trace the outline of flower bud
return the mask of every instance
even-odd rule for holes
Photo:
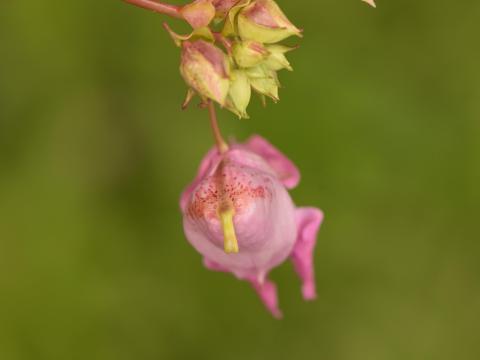
[[[285,53],[295,49],[290,47],[274,44],[266,47],[270,54],[266,60],[265,65],[270,69],[274,71],[278,71],[284,69],[291,71],[293,70],[289,62],[285,56]]]
[[[189,86],[199,93],[200,97],[209,98],[217,102],[223,106],[228,93],[230,84],[229,77],[229,64],[227,56],[217,47],[211,43],[203,40],[197,40],[195,41],[184,41],[182,44],[182,56],[181,60],[180,71],[184,79]]]
[[[279,101],[278,94],[278,90],[279,84],[277,76],[275,71],[270,70],[266,65],[262,64],[248,69],[247,68],[246,73],[249,79],[251,85],[254,90],[263,95],[265,95],[271,98],[275,101]]]
[[[215,16],[215,8],[211,0],[198,0],[186,5],[181,8],[180,12],[183,18],[195,29],[204,27],[208,26]]]
[[[301,31],[292,24],[284,14],[277,4],[272,0],[256,0],[245,7],[239,12],[237,20],[238,32],[241,38],[245,40],[255,40],[264,43],[275,43],[285,39],[293,35],[301,36]]]
[[[238,66],[245,68],[254,66],[265,60],[269,53],[262,43],[246,40],[248,41],[239,42],[235,43],[232,49],[233,56]]]
[[[246,110],[250,101],[251,95],[251,88],[249,80],[246,74],[243,70],[233,70],[231,74],[231,80],[229,92],[227,100],[225,105],[227,109],[231,111],[241,118],[249,118]]]

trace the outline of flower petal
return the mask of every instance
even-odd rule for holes
[[[230,272],[228,269],[217,263],[205,257],[203,259],[203,264],[208,270],[220,272]]]
[[[261,136],[255,135],[250,137],[246,144],[247,148],[264,158],[276,174],[285,187],[289,189],[296,187],[298,184],[300,179],[300,175],[299,171],[293,162],[290,160],[281,152]]]
[[[194,190],[207,174],[208,171],[215,167],[212,165],[220,161],[221,157],[216,148],[212,148],[205,156],[202,160],[198,170],[197,175],[191,184],[189,184],[181,194],[180,203],[180,207],[183,212],[185,212],[191,195]]]
[[[305,208],[297,208],[296,213],[296,217],[298,236],[291,257],[296,271],[302,281],[302,293],[305,300],[311,300],[316,298],[315,276],[314,273],[313,254],[318,230],[323,220],[323,212],[316,208],[303,207]]]
[[[254,288],[257,292],[260,298],[266,307],[272,314],[275,318],[279,319],[283,317],[282,313],[278,306],[278,300],[276,284],[268,280],[267,280],[262,283],[255,279],[251,279],[250,282]]]

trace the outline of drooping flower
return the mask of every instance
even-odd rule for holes
[[[315,208],[296,208],[287,190],[294,187],[298,184],[300,176],[297,168],[287,157],[260,136],[253,136],[245,144],[232,144],[229,150],[221,154],[215,149],[210,150],[202,161],[196,179],[186,188],[181,197],[180,204],[183,214],[184,231],[189,242],[203,256],[204,264],[210,270],[229,272],[238,278],[250,282],[269,311],[276,317],[281,317],[275,284],[268,279],[268,272],[289,258],[293,261],[294,267],[302,282],[302,292],[304,299],[309,300],[316,298],[313,261],[313,253],[316,241],[316,235],[323,218],[322,212]]]

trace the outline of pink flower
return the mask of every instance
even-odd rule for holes
[[[302,282],[302,292],[304,299],[309,300],[316,298],[313,259],[313,253],[316,240],[316,235],[323,218],[322,212],[315,208],[296,208],[287,190],[298,185],[300,175],[295,165],[278,150],[260,136],[253,136],[244,144],[234,144],[222,155],[215,149],[210,150],[202,161],[196,179],[186,188],[181,197],[180,204],[184,217],[184,229],[187,239],[196,250],[203,255],[205,266],[210,270],[230,272],[238,278],[249,281],[253,286],[266,306],[275,317],[281,317],[275,284],[268,280],[268,272],[289,258],[293,261],[294,267]]]

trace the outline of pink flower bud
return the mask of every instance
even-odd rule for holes
[[[275,43],[285,39],[293,35],[301,36],[301,31],[291,23],[276,3],[272,0],[256,0],[240,10],[237,21],[238,32],[241,38],[245,40],[253,40],[264,43]]]
[[[289,258],[293,261],[295,269],[301,278],[303,296],[307,301],[316,297],[314,277],[313,254],[317,232],[323,217],[320,210],[313,208],[297,208],[293,203],[287,189],[295,187],[299,180],[299,172],[293,163],[264,139],[256,135],[244,144],[234,144],[223,155],[213,148],[202,161],[197,177],[193,182],[182,194],[180,203],[184,219],[184,229],[187,239],[195,249],[203,255],[205,266],[212,270],[230,272],[238,278],[249,281],[253,286],[268,309],[277,317],[281,316],[278,304],[275,284],[267,280],[268,272]]]
[[[195,0],[195,1],[182,7],[180,11],[181,16],[195,29],[204,27],[208,26],[215,16],[215,8],[211,0]]]
[[[182,75],[187,84],[196,91],[202,97],[211,99],[223,105],[227,96],[230,84],[229,77],[229,64],[227,56],[217,47],[211,43],[203,40],[197,40],[195,41],[184,41],[182,44],[182,55],[180,69]]]

